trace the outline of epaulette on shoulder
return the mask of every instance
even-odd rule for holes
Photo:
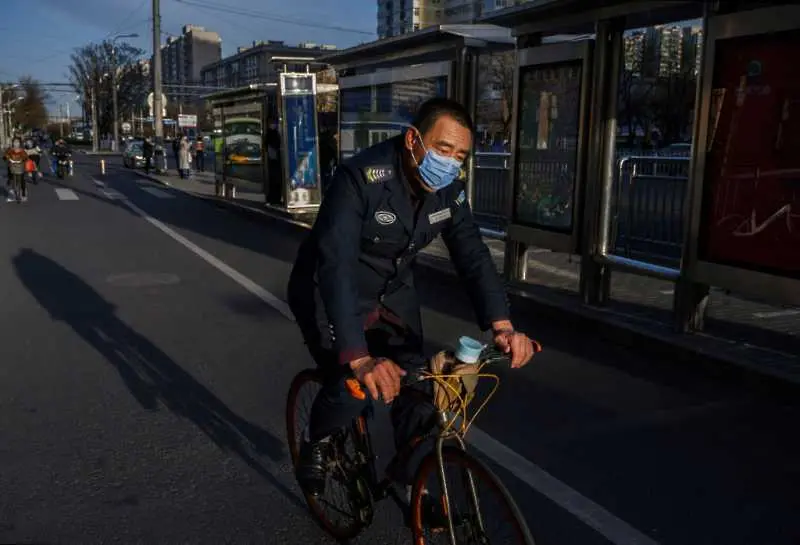
[[[375,166],[360,167],[367,184],[378,184],[383,183],[391,179],[395,176],[395,168],[391,165],[379,165]]]

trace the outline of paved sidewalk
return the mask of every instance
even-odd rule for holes
[[[568,323],[585,320],[624,343],[642,342],[643,337],[655,350],[670,351],[678,361],[700,354],[711,360],[735,364],[765,374],[800,383],[800,309],[776,307],[717,290],[712,291],[706,330],[703,334],[684,335],[675,333],[670,326],[674,284],[646,277],[620,272],[612,273],[612,300],[605,308],[583,306],[578,293],[580,258],[543,249],[535,249],[530,252],[528,262],[530,285],[511,288],[513,293],[534,303],[537,312],[547,312]],[[176,175],[149,175],[150,179],[247,215],[289,221],[302,228],[310,228],[313,217],[298,221],[266,206],[259,185],[241,180],[231,180],[237,187],[236,199],[224,199],[214,196],[214,173],[195,173],[190,179],[182,180]],[[438,238],[420,255],[420,264],[450,274],[454,273],[446,247]],[[504,244],[501,240],[486,239],[498,270],[503,271]]]
[[[193,172],[190,178],[182,180],[175,171],[171,171],[166,174],[151,174],[147,175],[142,172],[141,176],[182,191],[197,197],[205,199],[230,209],[235,212],[262,217],[276,218],[296,224],[301,227],[310,228],[315,216],[308,214],[298,219],[281,210],[266,204],[261,185],[240,179],[228,179],[227,181],[236,187],[236,198],[225,198],[216,196],[215,177],[215,172]]]

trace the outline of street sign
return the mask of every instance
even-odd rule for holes
[[[197,115],[187,114],[178,114],[178,123],[179,127],[184,128],[197,128]]]
[[[147,103],[149,110],[149,114],[152,118],[154,115],[153,105],[154,99],[154,93],[152,92],[147,95]],[[166,116],[166,110],[167,100],[166,96],[162,92],[162,99],[161,103],[162,109],[162,117]]]

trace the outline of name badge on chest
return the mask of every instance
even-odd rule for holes
[[[429,223],[432,225],[446,220],[450,218],[452,214],[450,208],[448,208],[429,214],[428,217]]]

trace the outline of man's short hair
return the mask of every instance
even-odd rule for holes
[[[412,123],[412,125],[418,129],[423,136],[432,128],[440,117],[445,116],[449,116],[472,133],[474,133],[474,125],[471,116],[465,107],[455,100],[443,97],[436,97],[426,101],[420,107]]]

